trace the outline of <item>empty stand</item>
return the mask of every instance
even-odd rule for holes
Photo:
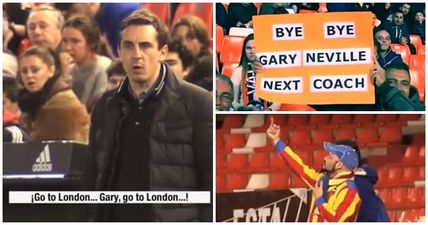
[[[226,183],[225,187],[227,191],[232,191],[236,189],[243,189],[247,186],[248,182],[248,176],[249,175],[245,174],[231,173],[233,174],[228,174],[226,177]]]
[[[229,153],[228,158],[226,164],[226,169],[231,172],[236,171],[242,170],[247,168],[248,164],[248,155],[246,154],[232,154],[234,153],[230,154]]]
[[[409,48],[408,45],[404,44],[390,44],[391,49],[396,53],[401,55],[403,62],[409,65],[410,59],[410,57],[411,53]]]
[[[289,174],[288,171],[286,172],[278,173],[274,173],[270,175],[269,186],[268,184],[268,189],[273,190],[278,190],[285,189],[289,188],[290,182]]]
[[[216,26],[216,53],[220,53],[221,52],[222,44],[224,36],[223,28],[221,26],[217,25]]]
[[[410,69],[422,69],[420,70],[425,71],[425,55],[411,55],[410,58],[410,66],[409,64]]]
[[[220,54],[220,62],[224,64],[231,64],[235,63],[235,64],[239,63],[243,47],[243,45],[245,37],[229,36],[224,36],[221,53]]]
[[[232,76],[233,72],[238,66],[238,64],[237,63],[233,63],[229,64],[230,63],[226,63],[224,64],[223,64],[221,73],[229,77],[230,79]]]

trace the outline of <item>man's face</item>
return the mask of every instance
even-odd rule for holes
[[[399,12],[396,12],[394,15],[394,24],[397,25],[402,25],[404,22],[404,17],[403,13]]]
[[[386,76],[386,83],[387,81],[389,85],[401,90],[406,97],[409,97],[410,87],[410,75],[406,72],[408,71],[395,69],[391,69],[387,71]]]
[[[229,84],[225,81],[220,79],[216,79],[216,109],[219,111],[229,111],[232,104],[232,100],[233,96],[232,89]]]
[[[389,49],[391,42],[389,33],[383,30],[381,31],[379,31],[376,35],[376,40],[381,51],[385,51]]]
[[[165,58],[164,62],[169,65],[172,69],[177,78],[182,79],[187,75],[187,70],[184,69],[182,62],[177,52],[168,52],[168,53]]]
[[[167,45],[162,46],[160,49],[156,38],[157,32],[152,25],[131,25],[122,31],[122,36],[119,48],[119,56],[123,63],[123,66],[131,82],[142,84],[146,83],[153,84],[155,81],[159,72],[161,60],[163,61],[168,51]]]
[[[411,6],[408,4],[402,4],[402,6],[400,8],[401,12],[402,10],[405,16],[406,15],[409,13]]]
[[[61,41],[61,31],[59,26],[57,17],[56,17],[54,12],[49,10],[43,10],[39,11],[31,12],[27,22],[27,29],[30,41],[34,45],[46,47],[53,49],[57,48]]]
[[[336,154],[330,153],[328,155],[324,157],[323,167],[323,171],[324,170],[330,173],[335,171],[336,170],[336,166],[339,161],[339,159]]]

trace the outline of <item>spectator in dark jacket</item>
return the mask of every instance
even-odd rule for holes
[[[421,11],[419,11],[415,13],[415,20],[414,22],[412,34],[414,34],[419,35],[422,41],[422,44],[425,44],[425,16],[423,12]]]
[[[404,22],[404,15],[402,11],[396,11],[394,14],[392,23],[386,24],[385,25],[385,30],[387,30],[391,37],[391,42],[394,43],[403,44],[407,44],[409,47],[412,54],[416,54],[416,49],[410,42],[410,36],[409,30],[408,28]]]
[[[258,15],[257,14],[257,10],[256,6],[252,3],[230,3],[228,9],[228,20],[230,24],[230,27],[248,27],[252,28],[252,16]]]
[[[90,145],[91,157],[86,180],[91,190],[104,191],[212,191],[212,104],[212,95],[199,87],[177,79],[170,68],[162,62],[168,51],[167,41],[168,37],[168,28],[153,14],[143,9],[133,13],[123,21],[120,33],[119,55],[128,76],[118,89],[106,93],[97,103],[92,112],[90,136]],[[101,221],[171,221],[175,222],[212,221],[212,204],[118,204],[114,205],[97,205],[92,220]]]
[[[389,33],[385,30],[380,30],[375,33],[375,46],[377,55],[377,60],[380,66],[383,68],[391,64],[403,63],[401,56],[401,55],[395,53],[390,47],[391,42]]]
[[[425,107],[421,101],[420,103],[418,90],[410,84],[410,75],[409,68],[405,63],[397,64],[391,64],[384,69],[381,68],[379,64],[376,63],[375,67],[372,71],[371,79],[376,87],[376,106],[378,110],[409,111],[424,111]]]

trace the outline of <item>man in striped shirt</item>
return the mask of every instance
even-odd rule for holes
[[[324,148],[329,154],[324,159],[323,172],[318,172],[303,163],[300,157],[280,139],[280,129],[279,125],[275,124],[272,117],[270,125],[267,130],[267,134],[275,146],[276,151],[283,160],[286,161],[291,168],[313,191],[313,200],[311,204],[309,218],[309,222],[355,222],[357,217],[361,201],[359,196],[357,187],[354,181],[354,174],[352,170],[358,166],[358,156],[354,149],[346,145],[336,145],[328,142],[324,142]]]

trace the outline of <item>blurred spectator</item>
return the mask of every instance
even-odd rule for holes
[[[5,77],[4,75],[3,80],[3,109],[8,111],[8,113],[12,114],[19,118],[21,114],[21,111],[18,105],[18,99],[19,85],[16,79],[11,77]]]
[[[172,37],[174,38],[181,37],[183,44],[192,54],[195,60],[200,57],[208,55],[212,55],[210,49],[210,38],[208,34],[206,25],[203,20],[196,16],[185,16],[180,18],[177,23],[173,26],[172,31]]]
[[[392,43],[407,44],[409,47],[412,54],[416,54],[416,49],[410,42],[410,34],[408,28],[404,22],[404,15],[402,11],[395,11],[394,14],[393,21],[390,23],[385,24],[385,30],[390,34]]]
[[[409,29],[413,24],[413,20],[411,10],[411,4],[409,3],[404,3],[400,5],[399,10],[401,10],[403,12],[404,22]]]
[[[5,51],[7,52],[3,52],[3,63],[2,61],[3,66],[2,70],[3,72],[3,76],[8,77],[16,78],[18,70],[18,65],[16,57],[9,51]]]
[[[376,57],[379,64],[382,68],[384,68],[390,64],[394,64],[403,63],[401,56],[401,55],[395,53],[390,47],[391,42],[389,33],[385,30],[380,30],[375,33],[375,40]]]
[[[377,20],[378,19],[384,23],[386,22],[388,17],[391,13],[391,3],[375,3],[372,9],[372,11],[376,16]]]
[[[71,8],[68,14],[81,14],[95,18],[102,33],[105,34],[115,56],[117,56],[117,47],[119,39],[119,32],[122,21],[129,15],[134,11],[140,9],[142,6],[138,3],[73,3]]]
[[[234,111],[234,109],[232,105],[234,92],[233,91],[233,84],[231,80],[226,76],[222,74],[217,74],[216,77],[216,110],[219,111]]]
[[[61,34],[61,30],[64,23],[64,18],[60,11],[56,9],[51,6],[44,5],[42,6],[33,8],[30,13],[27,22],[27,29],[28,35],[32,45],[34,45],[53,49],[56,53],[60,53]]]
[[[58,59],[52,50],[37,46],[35,46],[26,50],[19,58],[20,81],[23,85],[24,89],[19,95],[18,102],[22,112],[21,118],[25,126],[30,133],[31,141],[54,140],[73,140],[87,144],[89,124],[89,116],[85,108],[80,102],[71,89],[60,79],[61,75],[59,70],[56,67]]]
[[[251,28],[253,27],[252,16],[253,16],[257,15],[257,7],[253,4],[255,3],[230,3],[228,7],[228,20],[230,24],[230,27],[242,27]]]
[[[213,87],[213,69],[212,71],[213,60],[212,55],[207,55],[200,58],[198,58],[194,65],[187,76],[186,76],[185,80],[209,91],[212,91]]]
[[[415,87],[411,85],[409,67],[404,63],[396,63],[388,65],[385,70],[376,62],[372,72],[371,79],[376,86],[376,110],[401,111],[425,111],[425,106],[420,101],[418,91]]]
[[[260,10],[259,15],[278,14],[289,14],[288,10],[287,9],[289,5],[289,3],[262,3],[261,6]]]
[[[245,39],[243,44],[243,48],[241,54],[241,59],[238,67],[233,71],[231,79],[233,84],[234,95],[233,100],[233,107],[236,109],[245,107],[249,106],[249,110],[254,111],[265,110],[270,110],[274,111],[279,109],[280,104],[273,104],[269,106],[264,102],[255,95],[253,90],[249,91],[248,86],[255,87],[255,80],[249,81],[248,78],[248,72],[253,71],[250,73],[256,73],[256,54],[255,49],[254,34],[249,34]]]
[[[188,74],[192,66],[193,61],[194,61],[192,53],[184,46],[182,44],[181,38],[174,38],[169,41],[168,46],[168,52],[165,58],[164,62],[170,66],[174,73],[177,78],[181,79],[185,79],[185,78]]]
[[[424,43],[425,45],[425,16],[423,12],[421,11],[417,11],[415,14],[413,27],[412,34],[415,34],[420,36],[423,45]]]
[[[72,78],[72,88],[75,93],[82,103],[84,103],[89,113],[93,106],[97,101],[105,92],[108,86],[107,69],[111,62],[109,58],[98,54],[100,43],[100,32],[94,20],[91,19],[85,16],[75,16],[66,21],[62,31],[64,51],[72,57],[74,63],[70,69],[70,74]]]
[[[327,6],[328,12],[344,12],[363,11],[371,11],[373,6],[373,4],[371,3],[327,3]]]
[[[222,3],[216,3],[216,24],[222,27],[224,31],[225,34],[227,34],[230,27],[228,19],[228,15],[227,11],[225,7]]]
[[[23,7],[23,3],[3,3],[3,16],[7,15],[6,16],[9,22],[9,28],[13,33],[13,37],[9,40],[7,48],[11,50],[15,55],[19,54],[19,49],[21,42],[26,35],[26,24],[28,17],[31,8]]]
[[[11,113],[4,109],[3,112],[3,143],[21,143],[29,141],[30,139],[28,135],[19,125],[18,117],[15,114]]]
[[[116,60],[111,63],[111,64],[107,69],[108,82],[108,86],[107,91],[112,90],[118,88],[119,86],[125,78],[126,77],[126,73],[120,60]]]

